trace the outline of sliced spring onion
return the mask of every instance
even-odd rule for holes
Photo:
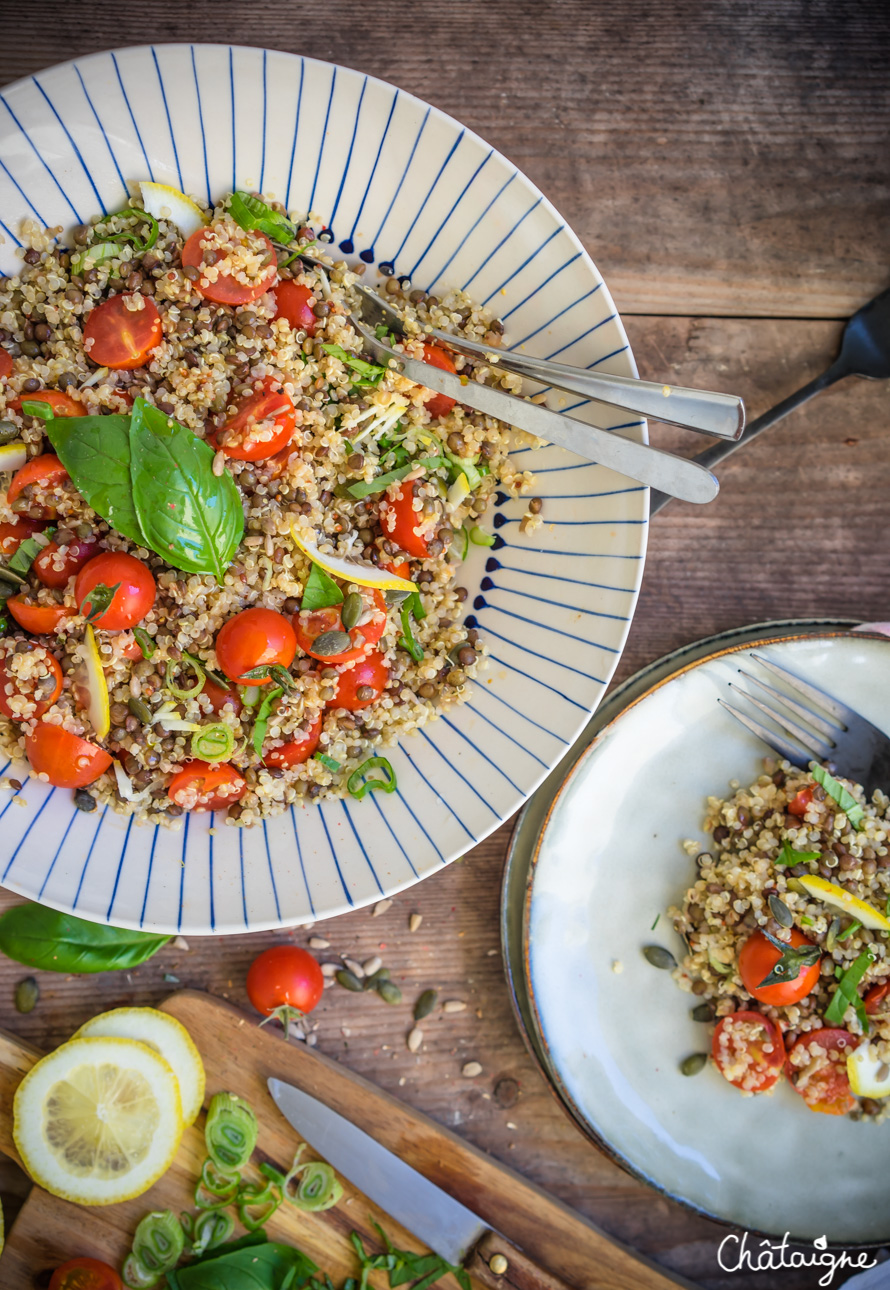
[[[264,1226],[282,1203],[282,1195],[276,1193],[272,1180],[264,1183],[243,1183],[238,1192],[237,1207],[240,1220],[248,1232],[256,1232]]]
[[[388,793],[394,792],[397,787],[397,778],[390,762],[385,757],[377,756],[372,756],[360,765],[349,777],[347,781],[347,789],[352,796],[359,800],[363,799],[369,791],[381,790]],[[383,770],[387,778],[365,778],[374,768]]]
[[[204,726],[192,736],[191,749],[192,756],[208,762],[225,761],[230,757],[235,747],[235,737],[231,727],[221,721]]]
[[[486,547],[492,547],[496,540],[494,536],[488,533],[482,528],[478,526],[473,526],[470,530],[469,535],[470,541],[475,545]]]
[[[212,1158],[208,1157],[203,1163],[199,1184],[211,1195],[217,1198],[223,1198],[226,1204],[233,1200],[242,1184],[239,1173],[219,1169]],[[199,1208],[213,1208],[210,1206],[199,1206]]]
[[[258,709],[252,733],[252,744],[258,757],[262,757],[262,751],[273,707],[285,692],[282,687],[276,687],[265,694]]]
[[[258,1133],[258,1126],[255,1114],[247,1102],[233,1094],[217,1093],[211,1101],[205,1125],[205,1135],[209,1157],[222,1172],[236,1172],[247,1163],[256,1145]]]
[[[184,1250],[184,1234],[180,1222],[171,1210],[149,1212],[139,1223],[133,1238],[132,1256],[140,1268],[157,1277],[163,1275],[177,1264]]]
[[[814,779],[818,782],[846,815],[853,828],[857,828],[864,817],[864,810],[849,791],[823,767],[816,763],[811,763],[810,769]]]
[[[164,688],[178,699],[186,699],[195,697],[203,688],[206,674],[202,665],[192,657],[183,657],[183,662],[195,673],[196,681],[194,685],[188,688],[182,688],[169,678],[170,665],[168,665]]]
[[[377,385],[386,373],[386,369],[379,365],[371,363],[347,352],[339,345],[327,343],[323,343],[321,347],[328,354],[337,358],[363,379],[355,384],[362,386]]]
[[[298,249],[294,251],[278,263],[279,270],[286,266],[296,259],[307,253],[313,247],[317,245],[319,239],[313,239],[310,241],[300,244]]]
[[[54,419],[54,411],[50,404],[45,401],[39,400],[23,400],[21,406],[21,410],[23,414],[47,421]]]
[[[160,1273],[149,1270],[142,1265],[133,1253],[130,1253],[125,1261],[122,1271],[123,1284],[131,1290],[140,1290],[157,1285],[160,1279]]]
[[[189,1237],[192,1247],[192,1253],[196,1257],[216,1247],[228,1239],[234,1230],[234,1220],[230,1214],[214,1210],[200,1214],[195,1222]],[[191,1214],[182,1217],[191,1219]]]
[[[77,276],[82,275],[88,267],[93,268],[114,259],[120,259],[122,254],[122,247],[115,241],[110,239],[101,241],[74,254],[71,259],[70,269],[72,274]],[[116,269],[111,271],[110,276],[119,276]]]
[[[317,564],[313,562],[304,589],[300,605],[300,610],[311,611],[334,606],[343,602],[343,592],[334,580]]]
[[[183,649],[182,654],[183,658],[197,667],[201,668],[207,678],[219,687],[223,689],[230,689],[232,682],[220,672],[210,668],[204,660],[197,656]]]
[[[55,531],[55,528],[48,528],[42,533],[24,539],[8,562],[7,567],[10,571],[17,573],[23,576],[28,573],[34,560],[49,543]]]
[[[262,687],[258,686],[245,686],[240,688],[241,700],[244,707],[255,707],[260,700],[262,693]]]
[[[341,763],[323,753],[315,753],[312,759],[317,760],[331,772],[335,772],[340,769]]]
[[[836,940],[839,942],[843,941],[860,929],[862,925],[858,920],[854,920],[849,926],[837,935]]]
[[[398,647],[404,649],[412,658],[415,662],[419,662],[425,657],[423,648],[414,636],[412,617],[412,597],[402,604],[400,619],[402,627],[402,633],[399,637],[397,643]]]
[[[473,492],[481,485],[482,476],[476,466],[474,459],[458,457],[450,453],[446,453],[447,461],[453,472],[460,472],[465,476],[469,491]]]
[[[450,549],[449,553],[454,552],[459,560],[464,561],[469,553],[470,537],[469,531],[464,524],[455,534],[456,541]]]
[[[104,242],[130,242],[136,254],[140,255],[152,249],[156,243],[159,235],[159,226],[154,216],[139,208],[126,208],[110,218],[120,218],[131,217],[147,222],[149,226],[148,236],[144,239],[132,230],[125,230],[115,234],[103,235]],[[105,224],[105,219],[99,224]]]
[[[414,592],[409,598],[409,603],[411,606],[411,612],[416,622],[421,622],[427,617],[427,613],[423,605],[419,592]]]
[[[296,1153],[290,1170],[280,1185],[283,1199],[305,1212],[318,1212],[332,1208],[342,1198],[343,1190],[331,1165],[321,1161],[300,1162],[306,1145],[302,1143]]]
[[[133,633],[134,637],[142,653],[143,658],[147,660],[152,658],[157,648],[154,640],[146,630],[140,627],[133,627]]]
[[[853,1006],[860,1021],[864,1033],[868,1033],[869,1025],[862,1000],[858,993],[858,986],[874,961],[870,952],[867,950],[859,955],[839,979],[838,986],[824,1014],[826,1022],[832,1025],[841,1025],[848,1006]]]

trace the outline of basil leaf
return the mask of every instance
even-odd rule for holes
[[[323,343],[322,348],[326,353],[337,358],[347,366],[365,379],[357,384],[368,385],[377,385],[386,373],[386,368],[362,359],[349,353],[340,345],[328,343]]]
[[[814,779],[818,782],[846,815],[853,828],[857,828],[864,817],[864,810],[848,790],[823,767],[816,763],[812,763],[810,768]]]
[[[248,193],[236,190],[232,195],[228,205],[229,213],[239,226],[246,231],[257,230],[276,242],[287,244],[296,237],[296,226],[284,215],[275,211],[264,202]]]
[[[244,533],[244,516],[239,490],[227,471],[217,477],[211,468],[215,454],[209,445],[139,397],[134,404],[130,430],[131,452],[130,470],[133,501],[146,544],[170,564],[187,572],[212,573],[220,584]]]
[[[801,852],[793,849],[787,839],[783,839],[782,848],[780,853],[773,862],[776,867],[786,867],[820,859],[821,852],[805,851]]]
[[[46,432],[59,458],[87,504],[117,531],[140,545],[148,545],[136,513],[131,482],[131,417],[120,413],[87,417],[55,417],[47,423]]]
[[[333,606],[342,603],[344,598],[343,593],[334,580],[318,565],[313,563],[304,590],[300,606],[301,610],[312,611]]]
[[[7,567],[9,571],[23,576],[28,573],[35,559],[48,544],[55,531],[54,526],[44,530],[42,534],[24,539],[8,562]]]
[[[13,907],[0,917],[0,951],[8,957],[29,967],[57,972],[82,974],[133,968],[148,959],[170,940],[170,936],[145,933],[92,922],[34,903]]]
[[[284,688],[277,687],[266,694],[258,709],[252,733],[252,743],[258,757],[262,757],[262,750],[273,706],[284,693]]]
[[[286,1283],[289,1290],[301,1290],[318,1269],[315,1263],[300,1251],[288,1245],[266,1241],[229,1249],[219,1245],[206,1257],[166,1273],[169,1290],[278,1290]]]

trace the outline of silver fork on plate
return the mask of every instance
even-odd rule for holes
[[[783,692],[740,667],[738,672],[773,699],[772,706],[731,682],[730,687],[781,728],[778,732],[744,713],[720,697],[717,701],[737,720],[788,761],[804,770],[812,760],[833,762],[844,777],[863,785],[868,797],[877,788],[890,790],[890,737],[854,710],[810,683],[802,680],[762,655],[754,653],[749,656],[771,673],[800,699]]]

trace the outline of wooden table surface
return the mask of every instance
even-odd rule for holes
[[[148,0],[135,8],[100,0],[18,5],[1,3],[0,84],[110,45],[223,39],[313,55],[381,76],[451,112],[511,158],[544,190],[581,236],[614,293],[643,376],[738,392],[754,417],[819,372],[834,357],[843,318],[890,282],[890,9],[864,0],[776,0],[744,5],[734,0],[499,0],[415,0],[410,7],[387,0],[330,0],[324,7],[284,0]],[[715,1253],[725,1230],[657,1196],[597,1153],[565,1119],[529,1057],[510,1011],[499,952],[497,896],[510,823],[451,867],[402,896],[379,918],[363,910],[315,927],[337,953],[383,958],[406,995],[400,1008],[336,988],[326,991],[316,1015],[318,1047],[490,1150],[632,1245],[707,1287],[740,1286],[745,1278],[720,1272]],[[890,486],[890,388],[885,384],[848,379],[722,466],[720,498],[705,509],[674,502],[653,521],[643,592],[615,681],[677,646],[716,631],[778,617],[845,616],[867,620],[890,618],[887,527]],[[40,1005],[27,1017],[13,1011],[13,990],[26,971],[11,962],[0,963],[0,1025],[44,1047],[58,1043],[100,1006],[156,1002],[172,989],[164,974],[245,1004],[244,975],[254,954],[288,933],[190,940],[188,951],[170,946],[127,979],[119,974],[77,979],[40,974]],[[426,1044],[417,1056],[405,1049],[412,1000],[427,986],[469,1004],[466,1012],[425,1022]],[[809,1272],[754,1277],[759,1290],[797,1290],[812,1284]],[[655,440],[695,451],[701,442],[656,425]],[[479,1079],[461,1079],[459,1068],[471,1058],[483,1064]],[[424,914],[419,932],[407,932],[412,911]]]

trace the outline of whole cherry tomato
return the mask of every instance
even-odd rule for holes
[[[442,370],[455,374],[456,368],[451,356],[439,346],[430,344],[423,344],[423,361]],[[439,393],[432,393],[423,403],[433,418],[443,418],[454,407],[456,400],[446,395]]]
[[[377,589],[362,588],[360,593],[364,602],[366,612],[370,614],[368,621],[351,629],[347,634],[352,643],[351,647],[334,655],[317,653],[314,649],[315,641],[320,637],[333,631],[343,633],[342,604],[317,610],[297,611],[292,619],[298,647],[306,653],[332,666],[337,666],[360,658],[379,641],[385,630],[387,621],[386,603],[381,593]]]
[[[770,1006],[778,1007],[787,1006],[801,1000],[815,988],[820,976],[820,960],[809,966],[802,966],[794,978],[764,987],[760,984],[769,974],[781,958],[781,954],[758,929],[746,940],[739,954],[739,971],[746,990],[757,1000]],[[795,949],[814,944],[796,928],[791,928],[790,946]]]
[[[847,1115],[856,1105],[847,1074],[847,1054],[859,1045],[861,1039],[840,1028],[824,1027],[801,1034],[788,1051],[786,1069],[791,1084],[814,1112],[833,1115]]]
[[[222,672],[239,685],[261,685],[269,682],[269,676],[255,678],[244,675],[257,668],[278,665],[288,669],[295,658],[297,643],[293,627],[285,616],[269,609],[255,607],[240,612],[223,624],[216,638],[216,654]]]
[[[85,613],[94,625],[106,630],[127,630],[139,623],[150,610],[155,600],[156,586],[153,575],[141,561],[122,551],[105,551],[89,560],[78,573],[75,583],[75,598],[79,612]],[[94,608],[105,605],[98,614]]]
[[[7,501],[13,510],[35,520],[50,520],[56,516],[55,492],[61,484],[69,479],[68,472],[55,454],[43,454],[30,460],[13,475],[7,494]]]
[[[263,765],[283,769],[305,763],[317,749],[322,728],[322,715],[319,714],[302,739],[289,742],[275,748],[266,753],[263,760]]]
[[[198,292],[207,299],[223,304],[242,305],[256,300],[274,285],[277,275],[277,266],[273,244],[264,234],[254,231],[248,234],[253,243],[260,243],[271,258],[268,271],[261,273],[253,283],[244,283],[228,273],[220,273],[212,280],[202,274],[194,284]],[[204,244],[212,238],[209,228],[202,228],[195,231],[184,244],[181,258],[183,266],[202,269],[226,257],[224,251]]]
[[[722,1018],[715,1030],[712,1042],[712,1055],[721,1074],[731,1083],[742,1090],[754,1093],[765,1092],[772,1088],[780,1077],[785,1059],[785,1051],[781,1033],[775,1022],[758,1012],[751,1010],[741,1010]]]
[[[148,296],[138,296],[134,293],[123,293],[109,298],[90,312],[84,327],[83,348],[89,359],[98,366],[121,370],[141,367],[163,338],[163,331],[160,315],[153,299]]]
[[[13,720],[22,720],[25,715],[29,718],[42,716],[57,699],[62,689],[62,671],[58,662],[45,646],[31,641],[32,649],[28,654],[0,654],[0,713]],[[10,700],[14,700],[18,695],[28,699],[33,705],[26,715],[11,705]],[[14,658],[27,660],[27,679],[17,674],[11,665]]]
[[[46,586],[58,589],[65,587],[71,576],[79,571],[100,549],[97,540],[74,540],[67,545],[63,555],[59,555],[60,548],[57,542],[50,542],[35,559],[32,568],[39,580]]]
[[[420,526],[423,518],[420,511],[414,509],[414,492],[416,481],[402,483],[393,494],[385,494],[380,504],[379,512],[384,535],[405,552],[419,559],[429,558],[428,544],[434,535],[434,531],[430,529],[420,533],[416,531]]]
[[[49,1284],[49,1290],[123,1290],[123,1283],[117,1272],[106,1263],[89,1257],[79,1257],[68,1261],[55,1270]]]
[[[38,774],[45,773],[50,783],[57,787],[68,788],[84,787],[92,783],[112,765],[112,758],[105,750],[79,737],[55,724],[40,722],[25,741],[26,754],[33,769]]]
[[[277,379],[267,376],[262,382],[258,382],[255,392],[239,403],[237,413],[207,440],[215,448],[221,448],[227,457],[238,460],[259,461],[273,457],[287,447],[293,436],[296,424],[294,404]]]
[[[378,699],[386,687],[389,677],[389,668],[383,655],[377,649],[371,649],[368,654],[338,676],[336,695],[326,706],[333,709],[345,709],[353,711],[366,707]]]
[[[318,320],[309,301],[315,296],[311,289],[290,279],[284,279],[277,284],[272,293],[276,306],[275,318],[285,318],[294,330],[304,330],[310,338],[315,335]]]
[[[46,604],[38,603],[26,598],[22,593],[8,599],[6,605],[16,622],[27,632],[46,635],[57,633],[61,624],[76,614],[74,609],[58,604]]]
[[[247,974],[246,987],[251,1004],[266,1017],[278,1017],[286,1031],[289,1019],[298,1019],[310,1012],[318,1004],[324,989],[324,977],[317,961],[307,950],[295,945],[279,945],[265,950],[254,960]]]
[[[247,782],[238,769],[229,763],[210,763],[197,759],[186,763],[172,778],[167,791],[171,800],[187,809],[202,812],[224,809],[237,803],[247,790]]]

